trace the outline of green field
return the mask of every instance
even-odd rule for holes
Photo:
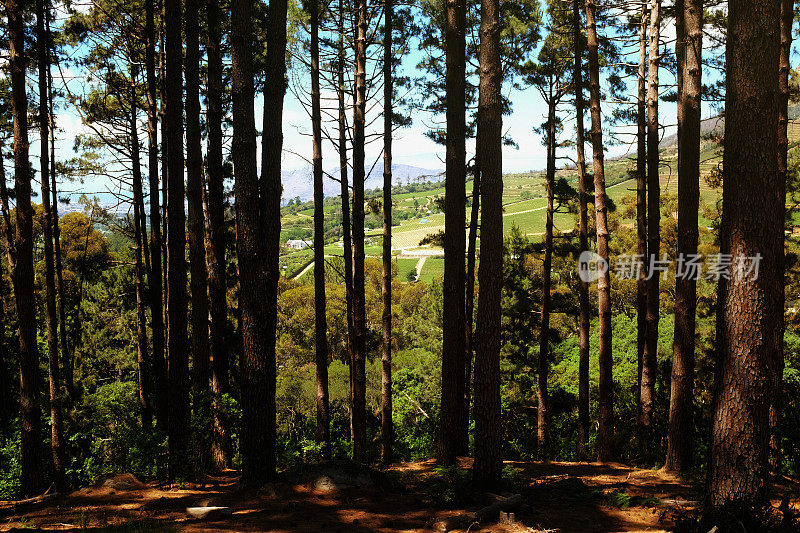
[[[504,231],[508,232],[516,225],[522,234],[535,238],[543,235],[546,218],[546,193],[544,172],[504,174],[503,215]],[[401,221],[392,228],[392,245],[395,252],[421,250],[420,243],[426,236],[444,231],[444,214],[439,211],[435,201],[445,195],[443,184],[432,184],[430,190],[398,193],[394,197],[394,209],[411,217]],[[712,207],[721,197],[721,188],[714,189],[708,184],[709,178],[721,168],[721,150],[717,142],[709,138],[704,140],[701,147],[701,205],[699,220],[700,226],[710,226],[710,221],[703,216],[706,207]],[[629,174],[636,166],[632,156],[606,160],[605,170],[608,195],[620,209],[624,209],[623,198],[634,196],[636,184]],[[677,195],[677,149],[673,138],[665,139],[661,154],[661,173],[660,177],[662,198]],[[443,257],[428,257],[418,278],[429,282],[443,274]],[[310,225],[313,210],[306,203],[302,209],[283,217],[284,226]],[[379,256],[381,252],[381,227],[366,231],[369,241],[365,247],[366,256]],[[557,211],[554,216],[555,230],[563,232],[571,231],[575,225],[575,214]],[[414,269],[419,259],[411,257],[398,258],[398,278],[404,280],[409,272]],[[310,251],[304,250],[285,255],[284,262],[295,269],[306,260]],[[790,147],[800,146],[800,123],[792,121],[789,126]],[[576,169],[557,170],[557,179],[564,178],[577,189]],[[341,256],[344,249],[338,244],[330,241],[325,250],[326,256]],[[325,213],[339,212],[337,207],[326,201]],[[622,225],[635,224],[633,217],[622,220]],[[465,188],[470,196],[473,184],[470,180]],[[796,222],[800,223],[800,212],[793,215]],[[467,218],[471,212],[467,205]]]
[[[419,259],[414,258],[396,258],[397,270],[397,279],[402,281],[406,281],[410,272],[414,271]]]
[[[420,280],[429,283],[434,280],[441,278],[444,272],[444,257],[428,257],[425,262],[421,272],[418,275]]]

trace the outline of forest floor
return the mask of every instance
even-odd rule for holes
[[[95,486],[23,502],[0,502],[0,531],[60,530],[132,532],[177,531],[374,532],[445,531],[448,520],[460,517],[464,525],[452,531],[531,532],[642,532],[669,531],[675,520],[692,512],[699,497],[694,484],[658,471],[638,469],[619,464],[577,463],[506,463],[504,472],[514,478],[505,489],[495,494],[476,492],[469,487],[469,460],[463,460],[458,469],[437,469],[433,461],[399,464],[383,472],[363,469],[356,473],[352,464],[324,468],[308,466],[284,473],[281,480],[254,492],[239,489],[235,472],[208,478],[206,484],[186,484],[169,488],[153,483],[142,484],[129,474],[104,479]],[[513,522],[498,523],[499,511],[495,510],[479,524],[472,523],[471,514],[506,498],[515,499]],[[783,478],[775,484],[775,506],[784,495],[789,495],[796,510],[800,507],[800,482]],[[230,516],[203,519],[189,518],[185,508],[197,506],[228,506]]]

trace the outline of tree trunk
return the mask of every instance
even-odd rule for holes
[[[580,252],[588,251],[588,194],[586,190],[586,176],[585,145],[583,121],[584,116],[583,81],[583,50],[582,21],[580,11],[580,0],[573,0],[572,8],[573,24],[573,38],[575,47],[573,73],[575,93],[576,125],[576,145],[579,188],[579,242]],[[589,283],[579,279],[579,350],[578,407],[579,429],[578,456],[585,460],[588,456],[588,445],[590,426],[589,401],[589,363],[590,319],[591,305],[589,299]]]
[[[49,109],[48,74],[50,63],[48,44],[49,40],[48,32],[45,28],[45,5],[43,0],[36,0],[37,17],[36,28],[37,34],[40,144],[40,177],[43,205],[43,233],[45,264],[46,314],[51,436],[51,445],[54,477],[57,490],[62,492],[66,489],[60,381],[55,278],[51,200],[50,189]]]
[[[201,8],[201,0],[186,0],[186,61],[185,65],[186,85],[186,134],[187,152],[186,167],[187,173],[188,239],[189,243],[191,304],[191,343],[193,370],[193,381],[195,409],[199,408],[197,402],[204,402],[203,396],[209,389],[210,370],[209,333],[209,310],[204,230],[202,149],[200,115],[200,89],[199,12]],[[203,463],[207,464],[210,451],[203,446]]]
[[[319,3],[315,0],[309,3],[311,31],[311,90],[313,146],[314,212],[314,268],[315,308],[315,341],[317,394],[316,398],[317,416],[317,440],[323,447],[323,459],[329,461],[331,457],[330,418],[328,384],[328,358],[325,271],[324,203],[320,87],[319,58]]]
[[[253,463],[252,474],[261,472],[261,480],[254,475],[248,476],[249,482],[259,482],[274,477],[276,468],[275,442],[276,438],[276,406],[275,402],[276,366],[277,307],[279,272],[281,176],[281,157],[283,141],[282,124],[283,102],[286,89],[286,64],[285,57],[287,37],[287,0],[276,0],[269,5],[268,50],[266,60],[266,79],[271,81],[265,85],[264,96],[265,103],[263,116],[262,157],[260,186],[264,231],[263,245],[265,261],[263,267],[266,283],[266,300],[252,303],[252,305],[266,306],[265,326],[263,332],[263,358],[261,362],[266,382],[261,385],[267,388],[258,394],[266,396],[257,407],[256,419],[262,422],[251,431],[260,431],[266,441],[261,449],[253,448],[251,452],[260,454],[261,458]]]
[[[660,259],[660,195],[659,172],[659,129],[658,116],[660,13],[660,0],[651,0],[650,18],[649,57],[647,103],[647,182],[648,194],[647,211],[648,215],[647,228],[649,258],[656,260]],[[650,277],[647,281],[647,310],[646,317],[647,327],[641,375],[640,400],[640,445],[643,458],[648,462],[652,459],[653,442],[653,414],[655,399],[655,385],[657,374],[657,362],[660,283],[660,272],[656,270],[648,273]]]
[[[344,278],[347,320],[347,359],[350,373],[349,381],[350,433],[351,441],[353,436],[352,417],[352,383],[354,330],[353,315],[353,252],[352,247],[350,194],[348,182],[347,149],[347,125],[345,107],[345,95],[344,66],[345,60],[344,37],[344,8],[340,6],[338,17],[338,31],[339,35],[337,69],[338,91],[337,91],[339,111],[338,120],[338,148],[340,160],[341,203],[342,209]]]
[[[697,254],[699,233],[698,227],[700,167],[702,64],[702,0],[680,0],[676,7],[678,31],[676,45],[676,55],[678,59],[678,129],[678,255],[685,258]],[[694,438],[693,409],[693,392],[695,357],[696,280],[692,277],[676,277],[675,319],[667,452],[665,470],[683,472],[692,466],[692,443]]]
[[[6,315],[5,311],[6,299],[6,291],[5,278],[0,264],[0,388],[0,420],[0,424],[7,424],[13,415],[13,408],[11,398],[11,390],[12,386],[8,370],[9,352],[6,342]],[[0,170],[0,179],[5,179],[4,172]],[[0,161],[0,166],[2,166],[2,161]]]
[[[224,117],[222,102],[223,90],[223,71],[221,45],[220,6],[216,0],[209,0],[206,5],[208,30],[207,117],[208,142],[207,147],[206,166],[208,186],[207,201],[208,236],[209,246],[207,255],[208,269],[208,283],[210,306],[210,346],[212,361],[211,375],[214,404],[214,425],[212,439],[212,460],[215,467],[221,470],[231,467],[231,445],[228,424],[221,412],[220,397],[229,392],[229,354],[226,337],[227,322],[226,237],[224,196],[222,121]]]
[[[5,334],[6,316],[5,312],[6,296],[6,286],[2,268],[0,268],[0,388],[0,422],[7,423],[13,415],[12,385],[9,373],[9,350],[5,342]],[[11,233],[10,217],[8,210],[8,195],[6,187],[6,179],[4,163],[3,145],[0,141],[0,213],[5,233],[5,241],[2,245],[5,249],[8,265],[9,274],[13,275],[13,237]]]
[[[461,436],[460,455],[465,456],[469,454],[469,428],[471,397],[473,349],[474,302],[477,237],[480,208],[480,164],[477,152],[474,165],[472,200],[467,248],[467,261],[465,307],[465,347],[464,412],[463,427]],[[476,131],[476,147],[479,142],[480,134]]]
[[[157,85],[155,61],[155,25],[154,0],[145,0],[145,58],[148,124],[148,166],[150,217],[150,241],[151,267],[148,279],[150,298],[152,341],[152,369],[155,392],[154,396],[157,425],[162,431],[166,430],[169,410],[168,399],[167,371],[164,350],[164,337],[162,267],[161,211],[160,206],[158,151],[158,132]]]
[[[500,339],[503,244],[502,195],[503,190],[502,169],[502,104],[501,99],[502,79],[500,55],[499,0],[481,0],[480,42],[479,125],[482,143],[478,146],[482,177],[481,260],[479,266],[479,297],[476,333],[477,337],[475,369],[475,459],[473,467],[473,476],[476,483],[488,487],[497,485],[501,477],[501,443],[502,437],[500,391]]]
[[[613,460],[613,372],[610,285],[610,271],[608,267],[608,234],[601,113],[601,97],[600,93],[598,41],[595,18],[597,5],[594,0],[586,0],[587,41],[589,57],[591,130],[593,157],[597,245],[598,254],[606,267],[598,279],[599,335],[599,418],[597,441],[597,451],[598,461],[605,462]]]
[[[32,178],[29,157],[28,126],[28,109],[25,82],[26,61],[24,53],[24,0],[7,0],[6,5],[10,50],[10,64],[12,98],[11,103],[13,120],[16,216],[16,226],[14,242],[15,263],[13,274],[14,290],[19,326],[20,403],[21,407],[21,490],[23,495],[35,495],[43,486],[43,476],[40,450],[42,444],[39,395],[40,382],[35,311],[33,248],[33,210],[30,199]]]
[[[546,223],[544,239],[543,281],[542,288],[541,321],[538,368],[537,407],[537,434],[538,454],[540,459],[546,459],[547,434],[549,402],[547,386],[548,378],[549,336],[549,330],[551,299],[551,280],[553,237],[554,193],[556,162],[556,100],[553,96],[551,83],[551,92],[548,104],[547,137],[546,185],[547,195]]]
[[[728,12],[728,35],[737,37],[728,41],[727,54],[724,148],[724,183],[720,254],[731,254],[731,265],[761,255],[757,277],[736,274],[736,268],[731,269],[730,280],[721,280],[718,293],[717,360],[707,501],[711,507],[760,505],[765,502],[769,481],[769,409],[775,394],[776,376],[783,353],[784,269],[784,234],[785,184],[780,173],[775,171],[778,158],[778,84],[780,36],[779,3],[732,0]]]
[[[359,462],[366,462],[366,379],[365,375],[366,339],[365,283],[364,274],[364,215],[365,147],[367,18],[366,0],[356,0],[357,28],[355,51],[355,98],[353,132],[353,239],[354,243],[353,280],[353,297],[354,329],[352,377],[353,385],[352,414],[353,438],[353,458]]]
[[[781,0],[781,16],[780,31],[781,42],[779,62],[779,94],[778,129],[778,171],[781,175],[781,181],[785,183],[788,169],[788,124],[789,80],[791,67],[790,58],[791,54],[792,30],[795,4],[794,0]],[[773,403],[770,408],[770,424],[771,430],[770,441],[771,457],[770,461],[773,473],[777,474],[781,473],[781,454],[780,437],[777,429],[780,422],[782,405],[784,400],[783,376],[784,360],[781,356],[778,361],[776,392],[773,397]]]
[[[381,459],[384,464],[392,464],[393,433],[392,410],[392,371],[391,364],[392,311],[391,305],[392,297],[391,277],[392,267],[392,133],[393,73],[392,66],[393,54],[392,45],[393,7],[392,0],[385,0],[384,9],[385,20],[384,27],[384,109],[383,113],[384,125],[383,137],[384,143],[383,204],[382,283],[382,353],[381,426],[382,446]]]
[[[167,217],[169,230],[167,235],[168,307],[168,348],[169,414],[168,423],[170,480],[190,477],[189,441],[190,437],[189,418],[189,391],[188,382],[186,270],[185,252],[186,238],[185,230],[184,187],[182,51],[181,31],[182,25],[181,0],[165,0],[166,64],[165,88],[167,149],[166,153],[167,189]]]
[[[52,222],[52,231],[54,246],[55,276],[55,282],[57,297],[57,307],[61,348],[61,359],[60,374],[64,380],[69,404],[74,403],[75,399],[73,364],[68,342],[68,333],[66,325],[66,309],[64,291],[62,257],[60,239],[60,230],[58,206],[58,192],[55,159],[55,121],[53,107],[52,70],[47,68],[47,88],[50,153],[50,183]],[[53,45],[52,34],[50,30],[50,19],[51,13],[47,10],[45,18],[46,27],[48,38],[47,46],[49,51],[53,53]]]
[[[133,179],[134,221],[135,280],[137,324],[137,353],[139,398],[142,428],[147,429],[151,426],[152,420],[150,384],[151,382],[146,323],[144,270],[143,257],[143,242],[145,238],[145,229],[142,224],[143,196],[139,141],[138,134],[136,101],[137,65],[131,63],[130,112],[129,120],[130,134],[132,174]]]
[[[163,230],[162,237],[163,273],[162,284],[164,288],[164,326],[165,340],[164,377],[166,386],[165,391],[168,406],[169,403],[168,349],[169,339],[169,318],[168,309],[169,305],[168,260],[168,234],[169,220],[167,215],[168,211],[168,167],[166,163],[168,158],[168,143],[166,109],[166,60],[163,0],[159,0],[159,41],[160,45],[159,56],[159,81],[161,126],[162,188],[162,226]]]
[[[465,57],[466,0],[454,0],[446,2],[447,18],[445,33],[446,77],[446,143],[444,265],[443,296],[443,333],[441,407],[437,461],[445,465],[454,464],[463,439],[462,432],[464,428],[464,384],[465,300],[465,248],[466,186]]]
[[[268,335],[266,300],[266,282],[264,232],[256,164],[255,118],[253,109],[254,89],[252,55],[252,0],[235,0],[231,5],[231,25],[233,132],[232,155],[235,179],[236,233],[238,260],[242,347],[240,378],[242,413],[241,446],[243,483],[258,484],[274,473],[274,448],[269,433],[269,426],[275,423],[268,410],[269,383],[274,375],[274,361],[270,362],[267,349]]]
[[[647,132],[647,43],[648,11],[647,4],[643,2],[641,10],[641,19],[639,29],[639,53],[637,93],[637,145],[636,178],[637,253],[639,257],[639,270],[637,278],[637,384],[636,393],[637,421],[641,416],[641,382],[643,362],[647,333],[647,270],[648,266],[647,253],[647,154],[646,150]]]

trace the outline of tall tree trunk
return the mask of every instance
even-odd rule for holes
[[[235,175],[236,233],[240,290],[239,305],[242,337],[241,378],[242,427],[241,431],[242,483],[257,484],[274,474],[274,447],[269,428],[275,422],[268,408],[271,381],[274,375],[274,360],[270,361],[267,348],[268,338],[267,312],[266,308],[267,280],[265,261],[264,231],[256,163],[255,117],[253,108],[254,88],[252,54],[252,0],[234,0],[231,5],[231,26],[233,129],[232,155]]]
[[[353,277],[353,315],[354,329],[352,375],[353,388],[352,411],[353,441],[353,458],[359,462],[366,462],[366,382],[365,371],[366,349],[366,326],[364,260],[364,213],[365,151],[366,80],[367,24],[367,11],[366,0],[356,0],[356,14],[357,18],[355,52],[355,96],[353,134],[353,237],[354,244]]]
[[[5,305],[6,289],[4,273],[0,267],[0,388],[0,422],[7,423],[13,415],[12,394],[12,385],[8,371],[9,352],[5,341],[6,337],[5,327],[6,323]],[[8,265],[9,274],[13,274],[13,237],[11,233],[10,217],[8,210],[8,202],[4,162],[3,143],[0,141],[0,213],[5,235],[5,241],[2,245],[5,249]]]
[[[732,266],[761,254],[758,275],[737,275],[737,268],[730,269],[731,277],[719,283],[717,337],[718,355],[712,411],[713,423],[708,480],[707,502],[711,507],[760,505],[765,502],[769,481],[769,409],[775,394],[776,378],[783,354],[784,268],[784,234],[785,184],[780,173],[775,171],[778,158],[778,129],[780,16],[778,3],[734,0],[729,3],[728,16],[729,36],[726,53],[726,86],[724,146],[724,180],[720,254],[731,254]]]
[[[52,70],[47,68],[47,93],[49,117],[50,183],[52,222],[52,232],[54,245],[55,279],[57,298],[58,325],[61,348],[61,358],[60,375],[64,380],[67,395],[66,399],[71,405],[75,400],[73,363],[70,353],[68,339],[68,331],[66,325],[66,303],[64,290],[62,256],[61,252],[57,178],[55,160],[55,118],[53,106],[53,91]],[[51,14],[48,9],[45,15],[46,31],[48,38],[47,44],[49,52],[53,54],[53,45],[52,34],[50,30],[50,18]]]
[[[660,0],[651,0],[650,18],[649,57],[647,103],[647,181],[648,195],[647,210],[648,214],[647,229],[649,257],[655,260],[660,259],[660,196],[659,173],[659,126],[658,117],[660,13]],[[659,321],[660,271],[655,270],[648,272],[650,277],[647,281],[647,311],[646,315],[647,329],[641,375],[640,400],[640,444],[642,455],[648,463],[652,459],[653,421],[653,413],[655,401],[655,385],[657,373],[658,325]]]
[[[347,124],[345,106],[345,97],[346,91],[344,77],[344,64],[346,59],[344,45],[344,8],[340,0],[340,8],[338,16],[338,30],[339,36],[338,49],[337,70],[338,92],[338,148],[340,160],[340,174],[343,238],[343,246],[344,278],[347,320],[347,358],[350,374],[349,378],[350,434],[351,441],[353,436],[352,417],[352,383],[354,330],[353,315],[353,253],[352,249],[350,192],[348,182],[347,135]]]
[[[158,146],[158,132],[157,84],[155,58],[155,18],[154,0],[145,0],[145,55],[148,131],[148,170],[150,213],[150,241],[151,267],[148,280],[150,295],[152,342],[152,369],[155,392],[154,396],[157,425],[162,431],[166,431],[169,409],[168,398],[167,369],[164,351],[164,325],[162,300],[163,296],[161,218],[159,181]]]
[[[145,229],[142,223],[143,197],[143,192],[137,119],[136,96],[136,82],[138,66],[131,64],[130,111],[129,120],[133,185],[134,211],[134,225],[135,280],[137,324],[137,352],[139,399],[141,415],[141,421],[143,429],[150,428],[152,421],[152,413],[150,401],[151,396],[150,387],[151,379],[148,352],[147,326],[145,304],[145,270],[143,260],[143,242],[145,238]]]
[[[41,427],[39,365],[36,338],[33,250],[33,209],[30,201],[32,176],[30,167],[27,116],[28,110],[25,80],[27,62],[24,52],[24,0],[7,0],[6,5],[10,50],[10,65],[12,98],[11,103],[13,120],[16,216],[16,226],[14,242],[15,262],[13,276],[14,290],[19,326],[20,403],[21,408],[21,492],[25,495],[33,495],[43,487],[43,476],[40,450],[42,442]]]
[[[541,323],[539,347],[537,401],[537,434],[538,454],[540,459],[546,459],[547,434],[549,402],[547,386],[548,382],[549,331],[551,300],[551,280],[553,237],[554,195],[556,163],[556,100],[553,94],[551,82],[550,97],[548,103],[547,136],[546,186],[547,198],[546,221],[544,240],[544,252],[541,315]]]
[[[193,368],[194,392],[196,396],[201,395],[208,391],[210,374],[209,329],[208,323],[209,313],[204,231],[203,200],[203,179],[200,113],[200,90],[199,13],[201,6],[200,0],[186,0],[186,60],[185,64],[186,78],[186,132],[187,154],[186,164],[187,174],[188,235],[191,276],[191,343]]]
[[[165,359],[165,375],[167,406],[169,402],[169,378],[168,373],[169,359],[169,318],[168,309],[169,305],[168,260],[168,229],[169,225],[168,212],[168,143],[166,109],[166,48],[164,24],[164,0],[159,0],[159,79],[161,128],[162,188],[162,240],[163,270],[164,304]]]
[[[392,371],[391,364],[392,310],[391,306],[392,296],[391,280],[392,262],[392,142],[393,84],[393,52],[392,47],[393,5],[392,0],[385,0],[384,45],[384,93],[383,130],[384,152],[383,193],[382,289],[382,374],[381,405],[382,409],[381,422],[382,450],[381,457],[383,464],[390,464],[392,460],[393,434],[392,409]]]
[[[190,436],[187,337],[187,306],[186,289],[187,273],[185,257],[186,233],[185,235],[183,124],[182,43],[181,39],[182,17],[181,0],[165,0],[166,64],[165,90],[166,110],[166,131],[167,211],[169,231],[167,235],[168,305],[168,362],[169,400],[170,411],[168,421],[170,480],[185,478],[190,475],[189,444]]]
[[[647,154],[646,150],[647,124],[647,29],[649,20],[647,4],[643,2],[641,9],[641,19],[639,29],[639,57],[637,83],[637,145],[636,178],[637,252],[639,256],[639,269],[637,280],[637,381],[636,395],[637,421],[641,416],[641,382],[644,352],[647,335],[647,270],[648,266],[647,253]]]
[[[187,185],[186,189],[188,213],[187,221],[190,267],[191,315],[191,343],[193,382],[193,408],[196,413],[202,413],[210,407],[209,389],[210,373],[208,278],[206,259],[203,205],[203,170],[200,113],[200,41],[199,12],[201,8],[201,0],[186,0],[185,25],[186,49],[185,73],[186,79],[186,157]],[[209,437],[213,432],[213,425],[210,419],[203,417],[204,427],[197,436],[195,447],[200,456],[196,469],[206,471],[211,463],[211,442]]]
[[[474,302],[477,236],[479,223],[480,203],[480,161],[476,152],[473,174],[473,186],[469,228],[469,234],[467,246],[467,262],[465,304],[465,354],[464,367],[465,371],[464,406],[464,414],[459,455],[466,456],[469,452],[469,429],[471,398],[473,348],[474,340],[473,330],[474,324]],[[480,133],[476,131],[476,147],[479,143]]]
[[[499,0],[481,0],[479,108],[478,115],[481,145],[478,146],[482,178],[481,260],[479,266],[479,295],[476,333],[477,337],[475,368],[475,460],[473,466],[473,476],[476,483],[492,486],[500,482],[502,461],[501,454],[500,354],[500,336],[503,245],[502,194],[503,189],[502,170],[502,104],[501,100],[502,78],[500,54]]]
[[[589,250],[588,239],[588,194],[586,188],[586,170],[584,128],[583,65],[583,43],[582,20],[580,10],[580,0],[573,0],[572,4],[574,52],[573,76],[575,93],[576,127],[576,149],[579,186],[579,244],[581,253]],[[590,319],[591,305],[589,299],[589,283],[579,278],[579,352],[578,405],[579,431],[578,454],[582,460],[588,457],[588,445],[590,426],[589,401],[589,365]]]
[[[266,217],[263,223],[265,228],[266,288],[266,334],[264,368],[267,372],[266,405],[258,407],[265,419],[261,430],[266,432],[266,453],[259,451],[266,458],[258,465],[267,479],[274,476],[276,465],[275,447],[276,431],[276,406],[275,402],[277,305],[279,273],[281,177],[281,157],[283,141],[282,125],[283,102],[286,89],[286,64],[285,57],[287,38],[287,0],[274,0],[269,7],[269,28],[268,49],[266,61],[266,79],[270,81],[265,85],[262,145],[261,204]],[[265,305],[263,301],[257,305]]]
[[[51,435],[51,445],[54,477],[57,490],[62,491],[66,488],[63,440],[63,427],[59,370],[59,357],[55,278],[51,200],[50,189],[49,108],[48,73],[50,62],[48,45],[49,37],[45,28],[45,0],[37,0],[37,23],[39,114],[40,142],[40,176],[43,204],[43,233],[45,262],[46,316],[48,355],[48,365]]]
[[[147,319],[145,310],[144,263],[142,259],[144,252],[142,245],[144,238],[144,229],[142,225],[141,211],[143,203],[142,180],[142,171],[139,162],[139,134],[136,122],[136,65],[131,63],[130,118],[131,166],[133,170],[133,206],[134,254],[136,258],[136,358],[138,366],[139,392],[139,404],[142,420],[142,428],[149,428],[152,422],[153,415],[150,407],[150,363],[147,351]]]
[[[208,30],[207,53],[208,57],[207,84],[207,147],[206,166],[208,186],[207,201],[208,237],[209,245],[207,254],[210,309],[210,347],[212,360],[211,383],[214,402],[214,424],[212,440],[212,460],[215,467],[221,470],[231,467],[231,445],[228,424],[221,411],[220,399],[222,395],[229,393],[229,353],[226,339],[227,319],[226,240],[223,164],[223,140],[222,123],[224,116],[222,101],[223,93],[223,70],[221,46],[221,10],[217,0],[207,0],[206,7]]]
[[[780,10],[780,35],[781,39],[779,63],[779,99],[778,122],[778,171],[781,175],[781,181],[785,183],[788,169],[788,125],[789,81],[791,66],[790,61],[795,2],[791,0],[782,0]],[[784,360],[780,356],[776,373],[777,381],[776,390],[770,410],[770,424],[771,430],[770,441],[771,457],[770,461],[773,473],[779,474],[781,470],[781,457],[780,436],[777,429],[780,422],[782,405],[784,400],[783,376]]]
[[[587,45],[589,54],[591,132],[593,155],[596,230],[598,254],[606,267],[598,279],[599,335],[599,419],[597,441],[597,453],[598,461],[605,462],[612,460],[614,455],[612,443],[613,435],[613,368],[610,288],[610,270],[608,266],[608,232],[602,130],[598,42],[596,27],[596,0],[586,0]]]
[[[317,0],[311,0],[309,5],[311,30],[311,90],[313,145],[312,149],[314,189],[314,268],[315,308],[315,342],[317,393],[316,399],[317,415],[317,440],[323,447],[323,458],[328,462],[331,458],[330,420],[328,385],[328,358],[325,271],[324,203],[320,87],[319,58],[319,4]]]
[[[702,0],[680,0],[676,6],[677,26],[676,54],[678,59],[678,129],[678,255],[686,258],[697,254],[699,232],[698,227],[700,166],[702,66],[701,62],[702,50],[703,5]],[[693,408],[693,392],[695,357],[696,278],[690,277],[676,277],[675,319],[671,381],[671,393],[669,415],[668,446],[665,468],[670,471],[687,471],[692,465],[692,443],[694,439]]]
[[[443,310],[442,389],[438,454],[437,459],[440,464],[454,464],[463,439],[464,421],[464,384],[465,300],[465,249],[466,185],[465,57],[466,0],[454,0],[446,2],[447,18],[445,33],[446,77],[446,139],[445,208]]]
[[[8,370],[9,352],[6,342],[6,315],[5,311],[6,299],[6,289],[5,278],[2,271],[2,267],[0,264],[0,388],[0,423],[7,424],[13,415],[13,408],[11,402],[11,390],[12,386]],[[0,171],[0,179],[5,179],[4,172]],[[0,157],[0,166],[2,166],[2,157]]]

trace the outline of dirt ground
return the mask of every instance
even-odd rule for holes
[[[306,468],[303,472],[283,475],[283,480],[254,491],[239,490],[235,471],[208,478],[206,484],[160,487],[155,483],[142,484],[130,475],[117,476],[65,495],[47,496],[37,501],[0,502],[0,531],[61,530],[135,532],[155,531],[220,532],[395,532],[444,531],[443,525],[450,518],[467,515],[514,494],[522,495],[522,503],[514,507],[514,522],[498,524],[499,514],[468,527],[470,532],[645,532],[668,531],[677,517],[691,511],[699,497],[691,483],[657,471],[637,469],[618,464],[578,463],[506,463],[506,473],[512,472],[513,481],[498,494],[475,492],[467,486],[469,462],[465,459],[457,470],[444,474],[433,462],[405,463],[358,479],[355,487]],[[231,516],[201,520],[187,517],[186,507],[211,505],[230,507]],[[776,484],[776,502],[787,493],[799,509],[800,483],[785,478]]]

